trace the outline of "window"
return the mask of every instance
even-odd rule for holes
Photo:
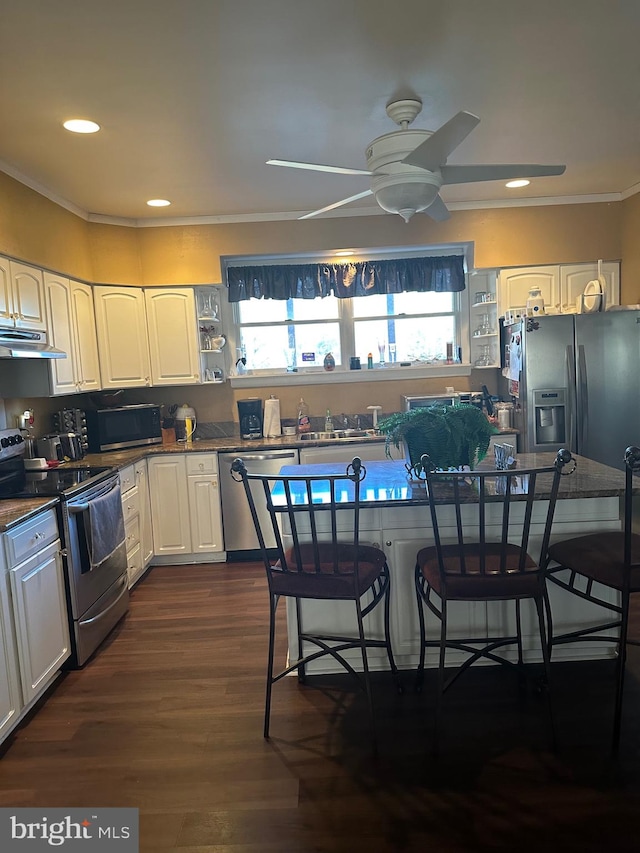
[[[460,322],[461,294],[446,292],[409,292],[341,299],[331,296],[313,300],[295,299],[282,300],[250,299],[235,304],[240,346],[252,371],[287,369],[300,371],[310,367],[322,367],[326,353],[332,352],[337,366],[348,367],[350,355],[359,356],[365,368],[369,352],[377,363],[410,362],[443,362],[447,356],[447,343],[452,343],[456,354],[460,341]]]

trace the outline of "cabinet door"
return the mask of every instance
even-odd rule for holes
[[[55,542],[28,560],[11,570],[11,580],[23,695],[26,703],[36,697],[47,685],[52,676],[70,654],[70,644],[62,565],[60,554],[60,540]]]
[[[37,268],[11,261],[10,266],[13,297],[13,308],[15,323],[18,328],[24,328],[47,331],[43,278],[43,272]]]
[[[187,487],[185,456],[180,454],[167,457],[153,457],[148,460],[149,488],[150,492],[154,550],[155,555],[187,554],[192,552],[189,516],[189,503]]]
[[[587,283],[598,278],[597,262],[592,264],[564,265],[560,267],[560,301],[563,306],[574,307],[578,298],[583,294]],[[620,304],[620,287],[619,264],[614,262],[602,263],[602,274],[606,281],[606,306]]]
[[[91,287],[82,283],[70,281],[74,338],[76,343],[77,379],[80,391],[92,391],[102,388],[101,381],[98,351],[93,292]]]
[[[20,686],[17,663],[17,656],[11,611],[11,598],[7,573],[0,556],[0,739],[13,728],[22,705]]]
[[[386,554],[390,567],[392,581],[391,606],[392,646],[398,660],[415,664],[419,651],[419,635],[418,608],[414,577],[417,552],[423,547],[433,544],[433,539],[429,538],[430,524],[423,537],[417,537],[404,530],[385,530],[382,535],[382,547]],[[450,602],[448,610],[448,637],[453,638],[487,637],[487,606],[480,602]],[[432,639],[440,639],[440,623],[425,609],[428,636]],[[426,666],[431,667],[438,666],[438,648],[426,648]],[[463,661],[467,655],[456,651],[447,651],[447,665],[454,665]],[[425,506],[424,515],[426,522],[428,510]]]
[[[188,476],[188,485],[192,548],[193,553],[218,552],[223,551],[221,508],[218,475],[204,475]]]
[[[143,567],[146,567],[150,562],[153,555],[153,538],[147,464],[147,460],[143,460],[135,464],[135,475],[139,496],[140,533],[141,555],[141,562]]]
[[[539,288],[546,306],[554,306],[560,302],[560,270],[558,266],[549,266],[547,267],[532,267],[520,269],[505,269],[500,271],[498,284],[499,304],[499,312],[502,316],[506,310],[526,307],[529,291],[534,287]]]
[[[359,456],[364,464],[368,461],[383,461],[387,458],[385,454],[385,442],[371,441],[367,442],[348,444],[339,444],[310,448],[304,448],[300,450],[300,464],[309,464],[338,462],[348,464],[355,456]]]
[[[139,288],[120,287],[116,288],[100,286],[94,289],[94,294],[99,357],[103,388],[122,388],[150,385],[150,371],[147,333],[143,291]]]
[[[177,385],[196,384],[199,380],[199,351],[197,331],[195,300],[193,290],[188,288],[176,289],[157,288],[144,290],[149,340],[152,385]]]
[[[13,325],[13,305],[10,268],[10,262],[8,258],[0,257],[0,322],[7,325]]]
[[[66,358],[51,359],[50,364],[53,395],[76,393],[79,389],[77,380],[75,339],[73,333],[72,305],[70,284],[68,279],[48,272],[44,276],[45,298],[48,323],[49,343],[68,354]]]

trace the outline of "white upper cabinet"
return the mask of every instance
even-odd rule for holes
[[[540,289],[546,307],[550,307],[566,313],[576,310],[576,301],[583,293],[588,282],[597,279],[598,273],[597,262],[583,264],[503,269],[499,272],[498,287],[499,300],[498,311],[501,316],[509,309],[520,309],[525,307],[530,289],[535,286]],[[602,273],[606,280],[607,286],[606,305],[620,305],[620,266],[618,262],[604,262],[602,266]]]
[[[103,388],[122,388],[146,386],[151,384],[149,355],[144,295],[141,288],[97,286],[94,291],[97,337]]]
[[[0,257],[0,323],[18,328],[22,328],[46,331],[46,317],[43,278],[43,272],[39,269]]]
[[[44,272],[45,296],[50,343],[67,353],[67,358],[50,360],[52,395],[97,390],[101,388],[92,288],[86,285],[52,273]]]
[[[71,280],[71,292],[73,325],[76,343],[76,352],[79,382],[81,391],[89,391],[98,390],[102,387],[98,351],[94,304],[93,293],[93,288],[85,284]]]
[[[504,269],[499,272],[498,287],[499,300],[498,309],[499,315],[503,315],[507,309],[525,308],[529,292],[533,288],[539,288],[546,306],[555,306],[560,300],[560,266],[544,266],[542,267],[530,267],[519,269]]]
[[[576,306],[577,300],[583,294],[587,283],[598,278],[598,271],[597,264],[579,264],[577,265],[566,265],[560,267],[560,302],[562,306],[572,307]],[[606,282],[606,306],[620,304],[620,265],[616,262],[607,262],[602,264],[602,274]]]
[[[151,369],[151,384],[155,386],[197,384],[200,379],[200,365],[195,300],[193,288],[146,288],[144,292],[146,311]]]

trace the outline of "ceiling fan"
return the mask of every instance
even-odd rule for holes
[[[462,110],[436,131],[409,129],[410,125],[422,109],[422,102],[418,97],[390,102],[385,109],[389,117],[399,125],[400,129],[374,139],[366,149],[367,170],[275,159],[268,159],[266,164],[341,174],[370,176],[372,182],[369,189],[299,217],[307,219],[374,194],[378,204],[386,211],[399,214],[407,223],[416,212],[424,212],[438,222],[448,219],[450,214],[439,193],[441,186],[450,184],[559,175],[565,172],[565,165],[506,164],[490,165],[447,165],[447,158],[479,123],[480,119],[471,113]]]

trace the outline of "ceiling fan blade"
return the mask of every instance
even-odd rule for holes
[[[465,111],[461,111],[419,145],[408,155],[404,158],[403,162],[409,165],[420,167],[429,171],[435,171],[446,162],[448,156],[468,135],[477,125],[480,121],[479,117]]]
[[[451,215],[440,195],[437,195],[432,203],[424,212],[436,221],[440,222],[449,219]]]
[[[342,206],[373,194],[370,189],[360,193],[344,199],[312,212],[299,217],[298,220],[307,219]]]
[[[508,165],[460,165],[442,166],[440,171],[443,179],[443,184],[454,184],[480,181],[499,180],[507,180],[523,178],[562,175],[567,167],[563,165],[554,165],[518,164]]]
[[[363,175],[370,176],[374,173],[368,170],[356,169],[319,164],[292,161],[275,159],[270,159],[265,162],[270,165],[275,165],[294,168],[349,175]]]

